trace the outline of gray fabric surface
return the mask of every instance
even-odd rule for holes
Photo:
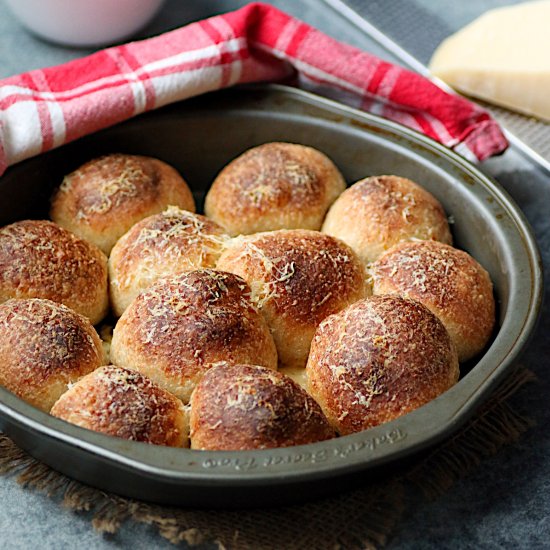
[[[538,376],[539,383],[530,385],[514,398],[515,405],[532,416],[539,423],[518,442],[484,463],[472,474],[435,502],[427,503],[419,496],[390,542],[389,548],[543,548],[550,545],[550,436],[546,428],[550,421],[548,398],[550,391],[550,313],[547,295],[541,324],[523,360]],[[147,526],[128,524],[114,537],[99,536],[94,532],[86,516],[79,516],[63,509],[55,502],[45,496],[21,489],[14,480],[0,477],[0,528],[2,535],[1,547],[7,549],[26,548],[168,548],[172,547]],[[546,284],[550,288],[550,178],[510,150],[502,157],[487,161],[483,167],[500,181],[520,205],[533,226],[541,248],[547,273]],[[0,2],[0,77],[47,65],[56,64],[86,54],[88,50],[68,49],[45,43],[23,31],[4,5]],[[383,56],[382,51],[366,37],[330,12],[323,11],[321,3],[314,0],[301,1],[277,0],[272,3],[298,16],[335,37]],[[169,0],[161,14],[140,36],[155,34],[211,14],[243,5],[243,1],[196,1]],[[433,2],[422,0],[417,2],[429,9],[445,9],[445,17],[466,21],[469,16],[468,2]]]

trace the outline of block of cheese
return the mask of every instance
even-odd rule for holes
[[[432,74],[463,93],[550,121],[550,0],[539,0],[496,9],[489,11],[444,41],[435,52],[430,63]]]

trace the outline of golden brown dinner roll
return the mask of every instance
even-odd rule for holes
[[[160,278],[196,269],[214,267],[229,237],[220,226],[205,217],[171,206],[162,213],[151,216],[137,223],[115,245],[109,258],[110,288],[111,302],[115,315],[120,316],[136,296]]]
[[[66,390],[68,386],[103,364],[103,353],[100,339],[93,327],[87,319],[64,306],[48,300],[40,299],[13,299],[0,304],[0,384],[30,404],[48,413],[52,405]]]
[[[267,143],[248,150],[228,164],[216,178],[206,197],[205,208],[206,214],[234,235],[281,229],[292,229],[299,228],[319,230],[327,209],[345,188],[345,181],[337,168],[327,156],[313,148],[291,143]]]
[[[118,365],[138,370],[187,403],[193,389],[205,371],[218,362],[259,364],[273,369],[277,369],[277,355],[274,343],[265,321],[250,301],[250,289],[244,280],[232,274],[204,269],[185,273],[161,280],[139,295],[126,310],[115,327],[111,347],[111,361]]]
[[[358,182],[349,188],[337,199],[328,212],[322,228],[323,232],[341,239],[349,245],[365,263],[374,261],[386,250],[398,242],[415,239],[440,241],[452,245],[452,239],[445,213],[440,203],[427,191],[409,179],[389,175],[369,177]]]
[[[318,404],[301,388],[289,378],[278,372],[257,366],[245,365],[218,365],[211,368],[200,381],[191,397],[190,433],[192,449],[205,450],[240,450],[273,448],[307,444],[332,438],[335,434]]]
[[[265,317],[274,337],[281,366],[292,367],[305,367],[311,340],[318,324],[327,316],[364,297],[370,291],[365,282],[365,273],[361,262],[349,247],[337,239],[314,231],[300,230],[280,230],[234,239],[222,255],[217,265],[218,269],[235,273],[245,279],[251,285],[254,300]]]
[[[169,205],[176,205],[186,210],[195,211],[195,206],[192,194],[186,183],[176,170],[162,161],[149,157],[120,154],[112,154],[89,161],[65,177],[61,185],[53,195],[50,214],[54,221],[79,236],[93,243],[108,255],[118,239],[140,220],[148,216],[162,211]]]
[[[467,253],[438,242],[430,241],[397,244],[372,265],[372,275],[375,294],[383,294],[394,293],[409,297],[422,303],[432,311],[444,324],[457,348],[459,360],[464,361],[478,354],[486,345],[491,335],[495,320],[495,306],[491,278],[482,266]]]
[[[332,425],[342,434],[357,432],[392,420],[425,404],[450,388],[458,380],[459,370],[456,349],[443,324],[423,304],[394,295],[367,298],[326,319],[320,325],[314,336],[306,369],[311,394],[321,406]]]
[[[12,298],[44,298],[61,303],[89,318],[94,325],[106,315],[108,309],[107,258],[97,247],[79,238],[52,222],[40,220],[25,220],[0,228],[0,303]]]
[[[61,396],[51,409],[52,415],[78,426],[101,433],[130,440],[175,447],[188,446],[185,415],[182,402],[146,377],[135,371],[109,365],[100,368],[84,377]]]

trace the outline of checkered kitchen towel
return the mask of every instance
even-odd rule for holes
[[[336,40],[267,4],[252,3],[239,10],[194,23],[151,39],[110,48],[60,66],[30,72],[0,81],[0,174],[10,165],[145,111],[199,94],[240,83],[267,81],[286,81],[398,122],[428,135],[472,160],[481,160],[505,150],[507,142],[498,125],[484,110],[466,100],[446,93],[424,78]]]

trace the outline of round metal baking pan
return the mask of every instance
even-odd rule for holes
[[[442,146],[404,127],[298,90],[273,84],[216,92],[150,112],[12,167],[0,180],[0,225],[24,218],[47,217],[49,195],[65,174],[93,156],[113,152],[144,154],[160,158],[178,168],[192,187],[199,205],[216,173],[230,160],[248,148],[269,141],[290,141],[310,145],[326,152],[340,168],[349,183],[373,174],[397,174],[418,181],[439,199],[452,219],[455,244],[471,253],[491,273],[499,308],[498,328],[488,349],[477,359],[462,366],[460,382],[436,400],[388,424],[356,434],[306,446],[260,451],[232,452],[204,452],[158,447],[127,441],[84,430],[44,414],[0,387],[0,427],[22,448],[59,471],[98,488],[136,498],[170,504],[202,506],[250,506],[290,502],[343,488],[377,466],[389,465],[448,436],[459,428],[513,367],[536,324],[542,297],[541,265],[537,247],[525,218],[503,189],[474,166]]]

